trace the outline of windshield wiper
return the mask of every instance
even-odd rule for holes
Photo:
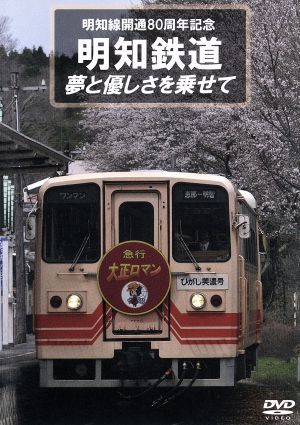
[[[87,243],[90,238],[90,233],[88,233],[84,238],[76,254],[72,264],[69,269],[70,272],[73,272],[78,261],[82,253],[85,248]]]
[[[193,255],[183,238],[182,236],[183,235],[178,233],[177,235],[176,233],[176,237],[179,241],[182,247],[187,255],[189,259],[193,264],[195,268],[196,271],[201,271],[201,268],[196,259]]]

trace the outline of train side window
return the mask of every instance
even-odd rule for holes
[[[129,240],[137,240],[146,242],[152,245],[154,244],[154,209],[152,204],[148,202],[125,202],[120,205],[119,212],[119,242],[123,242]]]
[[[43,258],[46,262],[53,263],[72,263],[81,246],[84,246],[77,262],[90,263],[98,261],[100,257],[100,190],[99,186],[93,183],[88,184],[69,185],[63,186],[53,187],[47,190],[44,197],[43,218]]]

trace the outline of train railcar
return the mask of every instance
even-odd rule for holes
[[[255,200],[249,192],[237,190],[230,181],[223,176],[147,170],[122,173],[95,173],[52,178],[43,184],[38,195],[35,279],[35,326],[37,353],[40,364],[40,385],[44,387],[140,387],[146,389],[155,387],[234,386],[237,381],[249,376],[256,363],[256,353],[259,342],[262,318],[262,293],[258,247],[258,226]]]

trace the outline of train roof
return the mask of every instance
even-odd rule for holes
[[[64,181],[69,182],[81,180],[87,180],[89,181],[97,179],[106,180],[118,181],[123,180],[128,181],[137,179],[142,180],[166,180],[170,179],[187,180],[198,180],[220,182],[230,182],[227,178],[223,176],[215,174],[207,174],[191,173],[170,171],[160,170],[132,170],[134,171],[118,172],[104,172],[90,173],[76,174],[61,176],[52,178],[47,182],[56,184]]]
[[[162,181],[171,180],[193,182],[212,183],[221,185],[230,191],[236,191],[231,181],[223,176],[215,174],[204,174],[157,170],[133,170],[135,171],[117,172],[104,172],[94,173],[74,174],[52,178],[46,181],[42,186],[42,190],[45,190],[49,187],[62,184],[73,184],[81,182],[87,182],[101,180],[114,182],[127,181],[125,182],[136,181]]]

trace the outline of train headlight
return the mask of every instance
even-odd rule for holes
[[[82,307],[83,303],[81,296],[77,294],[70,294],[67,298],[67,305],[68,309],[73,310],[78,310]]]
[[[62,298],[60,296],[56,295],[55,295],[50,298],[50,304],[52,308],[59,308],[62,304]]]
[[[194,309],[200,310],[201,309],[205,306],[206,302],[206,300],[203,294],[198,293],[194,293],[191,297],[190,299],[191,305]]]
[[[216,308],[221,306],[222,304],[222,297],[219,295],[213,295],[210,300],[211,303],[213,307],[217,307]]]

